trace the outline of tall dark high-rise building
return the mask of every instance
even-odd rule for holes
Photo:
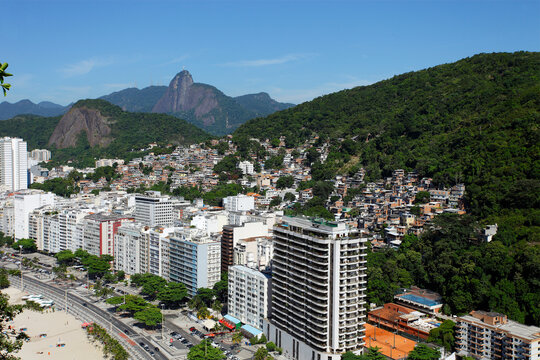
[[[366,287],[366,239],[360,237],[356,229],[350,228],[344,223],[311,220],[306,218],[293,218],[285,217],[283,222],[274,226],[274,250],[272,284],[271,316],[264,325],[264,331],[268,339],[283,348],[287,356],[297,360],[338,360],[344,352],[350,351],[360,353],[364,344],[366,313],[365,305]]]

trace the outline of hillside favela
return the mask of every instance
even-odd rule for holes
[[[388,360],[540,360],[540,2],[524,0],[377,1],[163,0],[57,1],[6,0],[2,7],[0,73],[0,358],[8,360]]]

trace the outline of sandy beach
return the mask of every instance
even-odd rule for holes
[[[12,323],[7,323],[18,329],[23,327],[28,328],[26,332],[30,338],[30,342],[25,342],[21,350],[15,355],[24,360],[44,359],[65,360],[85,360],[104,359],[101,346],[96,343],[92,343],[87,337],[85,330],[81,328],[81,321],[72,316],[60,311],[52,312],[52,310],[47,310],[43,313],[27,310],[17,316]],[[21,297],[26,294],[15,288],[9,288],[1,291],[10,296],[10,303],[23,303]],[[58,347],[56,343],[60,342],[66,345],[62,347]],[[46,334],[46,337],[40,337],[41,334]]]

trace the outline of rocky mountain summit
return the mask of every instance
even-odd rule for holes
[[[218,135],[226,134],[231,132],[240,125],[251,118],[256,117],[255,113],[245,108],[234,100],[232,97],[227,96],[215,87],[205,84],[199,83],[195,83],[191,75],[187,70],[183,70],[172,79],[166,92],[156,104],[153,108],[151,112],[171,114],[184,119],[211,133]]]
[[[54,145],[58,148],[75,147],[82,132],[86,133],[86,138],[90,146],[93,147],[97,145],[102,146],[106,146],[114,139],[110,136],[111,132],[111,128],[107,118],[101,114],[100,110],[83,106],[74,106],[61,118],[49,140],[49,145]]]

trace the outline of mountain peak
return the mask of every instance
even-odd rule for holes
[[[174,113],[190,110],[196,106],[200,101],[203,95],[192,86],[194,83],[191,75],[187,70],[183,70],[174,77],[171,81],[166,92],[156,104],[153,108],[151,112]]]
[[[177,74],[172,80],[169,86],[174,88],[176,89],[180,89],[180,91],[185,91],[194,83],[193,80],[192,75],[187,70],[183,70]]]

